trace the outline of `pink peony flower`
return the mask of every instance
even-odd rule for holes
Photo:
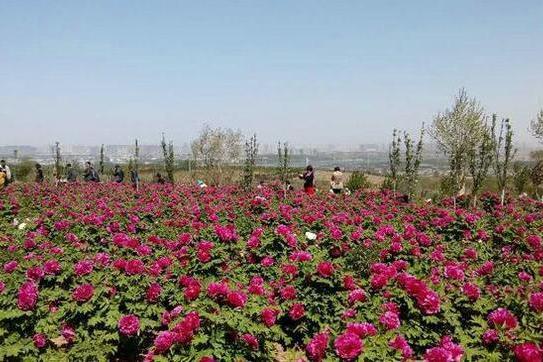
[[[311,340],[306,346],[306,354],[309,360],[319,362],[325,358],[326,354],[326,350],[328,347],[329,339],[329,335],[326,331],[315,335]]]
[[[156,302],[160,296],[162,291],[162,286],[158,283],[151,283],[148,288],[146,292],[146,300],[152,303]]]
[[[291,307],[289,312],[289,316],[294,320],[298,320],[302,318],[305,314],[305,309],[303,304],[299,303],[294,303]]]
[[[39,293],[37,285],[32,281],[28,281],[23,283],[18,292],[18,308],[24,311],[28,311],[34,309],[38,299]]]
[[[499,327],[507,329],[512,329],[516,328],[518,324],[517,319],[510,311],[504,308],[498,308],[490,313],[488,317],[488,321],[491,326]]]
[[[72,296],[75,301],[80,302],[85,302],[91,299],[94,294],[94,287],[90,284],[87,283],[79,286],[73,291]]]
[[[279,311],[275,309],[269,308],[264,308],[261,313],[261,319],[264,324],[268,327],[269,327],[273,326],[276,322],[277,316],[279,313]]]
[[[140,324],[139,320],[137,316],[130,314],[132,315],[126,315],[120,318],[118,322],[118,327],[121,334],[128,336],[132,336],[137,334],[140,328]]]
[[[257,338],[253,335],[249,333],[246,333],[242,335],[241,338],[250,348],[255,349],[255,350],[259,348],[259,342]]]
[[[174,342],[176,337],[174,332],[168,331],[161,331],[157,336],[154,341],[154,347],[156,352],[160,354],[165,352],[170,349]]]
[[[32,339],[35,347],[40,349],[45,347],[47,344],[47,338],[45,334],[41,333],[37,333],[33,335]]]
[[[537,312],[543,312],[543,292],[535,292],[530,295],[529,300],[529,305],[531,309]]]
[[[485,331],[482,336],[483,343],[488,345],[491,344],[495,343],[499,341],[499,336],[498,331],[497,331],[493,329],[489,329]]]
[[[539,362],[543,361],[543,350],[534,343],[530,342],[525,342],[525,343],[514,346],[514,351],[515,357],[518,362]]]
[[[387,330],[391,330],[396,329],[400,327],[400,320],[398,314],[394,312],[390,311],[386,311],[385,313],[380,316],[379,321]]]
[[[81,260],[74,265],[74,272],[77,276],[81,276],[90,274],[93,270],[93,262],[90,260]]]
[[[362,340],[355,334],[347,332],[337,337],[334,343],[335,350],[337,355],[341,358],[347,360],[351,360],[357,358],[361,354],[363,346]]]
[[[318,274],[322,277],[327,278],[332,276],[334,272],[334,267],[332,263],[328,261],[323,261],[318,264],[317,269]]]
[[[247,302],[247,298],[248,299],[246,294],[240,291],[232,291],[227,294],[227,298],[228,302],[231,306],[235,308],[239,308],[244,307]]]

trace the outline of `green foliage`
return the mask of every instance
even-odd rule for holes
[[[527,186],[530,181],[531,168],[527,165],[523,164],[519,162],[515,162],[513,165],[513,183],[517,194],[521,194],[525,192]]]
[[[366,176],[363,172],[359,171],[353,171],[345,184],[346,188],[350,190],[351,191],[355,191],[365,189],[370,187],[371,185]]]

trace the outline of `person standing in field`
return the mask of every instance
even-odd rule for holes
[[[7,177],[5,172],[1,169],[0,170],[0,191],[4,189],[4,188],[7,184]]]
[[[71,162],[66,165],[66,176],[65,174],[66,180],[67,182],[71,182],[72,183],[77,181],[77,172],[74,167],[73,169]]]
[[[5,177],[5,181],[4,183],[6,187],[11,181],[12,176],[11,173],[9,166],[7,165],[5,160],[1,159],[3,160],[0,160],[0,171],[4,173]]]
[[[115,165],[114,172],[113,177],[114,175],[114,181],[118,183],[122,183],[124,180],[124,172],[120,166],[119,164]]]
[[[86,166],[83,177],[85,181],[90,182],[100,182],[100,179],[97,171],[95,170],[90,161],[88,161],[87,163],[86,161]]]
[[[305,172],[304,173],[299,175],[299,179],[303,179],[304,183],[303,188],[304,186],[304,190],[308,195],[312,195],[315,193],[315,189],[314,180],[315,174],[312,166],[308,165]]]
[[[43,183],[44,179],[44,176],[42,166],[38,163],[35,164],[36,173],[35,182],[38,183]]]
[[[334,194],[341,194],[343,191],[344,186],[343,179],[343,174],[341,171],[340,167],[335,167],[333,173],[331,177],[330,186],[331,184],[331,190],[332,190]]]

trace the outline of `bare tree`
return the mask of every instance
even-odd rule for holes
[[[250,139],[246,140],[245,145],[245,159],[242,180],[242,185],[245,190],[249,190],[253,182],[254,176],[254,171],[256,164],[256,157],[257,159],[259,144],[258,146],[256,134],[254,134]]]
[[[409,199],[411,199],[416,189],[418,181],[418,173],[422,159],[423,144],[424,132],[424,123],[420,132],[419,140],[417,144],[416,149],[414,151],[413,143],[410,136],[408,132],[404,131],[405,160],[405,177],[407,194]]]
[[[163,154],[164,162],[164,167],[166,172],[167,178],[170,183],[174,183],[175,161],[175,157],[173,143],[171,140],[168,144],[166,143],[164,133],[162,135],[161,146]]]
[[[220,184],[223,178],[225,170],[225,166],[239,163],[242,151],[242,142],[243,136],[240,131],[235,131],[229,128],[225,129],[221,128],[212,129],[209,125],[205,125],[202,129],[198,138],[192,142],[191,147],[193,156],[196,163],[201,163],[206,172],[207,176],[211,178],[211,182],[215,184]]]
[[[477,197],[488,175],[489,169],[493,161],[493,152],[494,150],[492,137],[489,128],[485,126],[485,131],[482,135],[478,143],[468,153],[468,168],[473,180],[472,191],[473,205],[476,206],[477,202]]]
[[[400,151],[401,140],[400,133],[394,128],[392,136],[392,142],[389,148],[388,159],[389,157],[389,173],[388,177],[392,185],[394,194],[395,194],[398,186],[400,168],[401,166],[401,149]]]
[[[99,171],[101,175],[105,174],[104,173],[104,163],[105,153],[104,144],[102,144],[100,150]]]
[[[510,165],[516,153],[516,149],[514,149],[512,140],[513,134],[512,128],[509,119],[502,119],[499,134],[496,129],[497,123],[497,116],[494,114],[492,118],[491,135],[493,140],[494,152],[494,160],[493,164],[498,184],[499,189],[501,193],[501,204],[504,205],[505,193]]]
[[[287,183],[289,179],[290,175],[290,150],[287,142],[282,143],[278,141],[278,168],[280,180],[282,184],[285,192],[287,188]]]
[[[449,158],[449,167],[451,180],[455,194],[455,198],[459,191],[465,188],[466,175],[468,166],[468,156],[470,152],[480,140],[485,131],[484,113],[484,109],[475,98],[470,98],[464,88],[460,89],[455,99],[453,107],[435,116],[432,124],[428,131],[437,143],[438,147]]]

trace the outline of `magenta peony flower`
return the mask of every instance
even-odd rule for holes
[[[446,349],[441,347],[434,347],[427,350],[424,355],[424,361],[427,362],[451,362],[453,361],[452,357],[452,353]]]
[[[4,264],[3,268],[4,272],[8,273],[12,273],[18,266],[18,262],[14,260],[13,260]]]
[[[309,360],[319,362],[325,358],[326,354],[326,349],[328,348],[329,338],[329,334],[326,332],[322,332],[317,334],[316,334],[306,346],[306,354]]]
[[[488,317],[488,321],[491,326],[499,327],[507,329],[513,329],[517,327],[518,323],[517,318],[508,310],[504,308],[498,308],[490,313]]]
[[[334,272],[334,267],[332,263],[328,261],[323,261],[318,264],[317,269],[318,274],[322,277],[327,278],[332,276]]]
[[[253,335],[249,333],[246,333],[242,335],[241,338],[250,348],[255,349],[255,350],[259,348],[259,342],[257,338]]]
[[[543,350],[534,343],[530,342],[525,342],[514,347],[514,351],[515,357],[518,362],[539,362],[543,361]]]
[[[305,314],[305,309],[303,304],[301,303],[294,303],[291,307],[289,312],[289,316],[294,320],[298,320],[304,316]]]
[[[495,343],[499,341],[499,336],[498,331],[497,331],[493,329],[489,329],[485,331],[482,336],[483,343],[488,345],[491,344]]]
[[[379,321],[387,330],[391,330],[396,329],[400,327],[400,322],[399,315],[395,312],[390,311],[386,311],[385,313],[380,316]]]
[[[157,336],[154,341],[154,347],[156,352],[160,354],[165,352],[170,349],[174,342],[176,337],[175,333],[170,331],[161,331]]]
[[[356,303],[357,302],[363,302],[367,299],[365,291],[362,289],[354,289],[349,293],[348,300],[349,304],[352,305]]]
[[[74,328],[71,325],[67,324],[63,324],[61,330],[61,334],[65,339],[68,343],[73,343],[75,340],[76,336],[76,332]]]
[[[368,336],[373,336],[377,335],[377,330],[373,324],[364,322],[365,323],[348,323],[347,325],[346,332],[353,333],[357,335],[362,339]]]
[[[480,290],[477,285],[476,285],[472,283],[467,283],[463,286],[462,290],[465,295],[472,301],[477,300],[480,296]]]
[[[45,262],[43,267],[45,274],[54,275],[58,274],[61,270],[61,264],[56,260],[52,259]]]
[[[79,286],[73,291],[72,296],[75,301],[80,302],[85,302],[91,299],[94,294],[94,287],[90,284],[87,283]]]
[[[137,275],[142,274],[145,270],[145,266],[142,260],[138,259],[134,259],[126,262],[126,264],[124,268],[126,274],[131,275]]]
[[[18,308],[24,311],[28,311],[34,309],[38,299],[39,293],[37,285],[32,281],[28,281],[23,283],[18,292]]]
[[[213,298],[220,297],[224,297],[228,294],[229,290],[228,284],[225,282],[213,282],[208,285],[207,292],[208,295]]]
[[[152,303],[156,302],[160,296],[162,291],[162,286],[158,283],[151,283],[148,288],[146,292],[146,300]]]
[[[240,291],[232,291],[227,294],[227,298],[228,302],[232,307],[236,308],[241,307],[239,308],[244,307],[247,302],[247,295]]]
[[[77,276],[81,276],[90,274],[93,270],[93,262],[90,260],[81,260],[74,265],[74,272]]]
[[[288,286],[283,287],[280,291],[281,298],[285,300],[291,300],[296,298],[297,293],[295,287],[291,285],[286,285]]]
[[[40,349],[45,347],[47,344],[47,338],[45,334],[41,333],[36,333],[32,338],[33,342],[35,347]]]
[[[412,357],[414,353],[412,349],[409,345],[404,337],[400,335],[397,335],[394,339],[389,342],[389,346],[394,349],[398,350],[402,353],[402,357],[407,358],[405,359]]]
[[[132,336],[137,334],[140,328],[140,323],[138,317],[134,315],[128,315],[121,317],[118,322],[118,327],[121,334],[128,336]]]
[[[543,312],[543,292],[535,292],[530,295],[529,300],[529,305],[531,309],[537,312]]]
[[[355,334],[347,332],[336,338],[334,345],[336,353],[340,358],[347,360],[351,360],[357,358],[361,354],[363,346],[362,340]]]
[[[275,309],[269,308],[264,308],[261,313],[261,319],[264,324],[268,327],[269,327],[273,326],[276,322],[277,316],[279,312]]]

